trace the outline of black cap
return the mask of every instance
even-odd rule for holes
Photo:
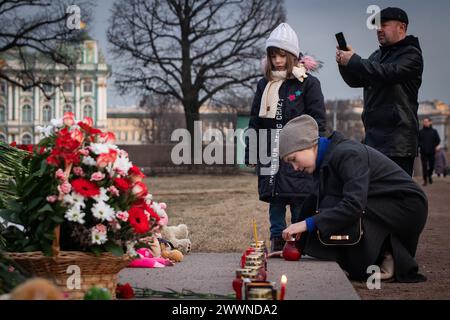
[[[381,10],[380,15],[381,13],[381,22],[383,22],[393,20],[399,21],[404,23],[408,25],[409,22],[407,13],[403,10],[399,8],[393,7],[388,7],[386,8]],[[372,21],[372,24],[375,24],[375,17]]]

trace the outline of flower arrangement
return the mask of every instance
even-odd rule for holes
[[[29,156],[23,159],[23,167],[28,169],[21,172],[16,172],[10,186],[15,196],[6,200],[0,209],[0,216],[10,224],[2,233],[6,243],[6,251],[22,252],[41,251],[48,256],[52,254],[52,244],[55,239],[54,229],[60,228],[60,250],[91,252],[98,254],[106,251],[118,256],[125,254],[135,255],[134,246],[140,238],[149,236],[161,217],[152,209],[152,199],[143,180],[145,176],[130,160],[127,153],[116,146],[114,134],[94,128],[92,119],[87,117],[82,121],[75,120],[74,114],[69,112],[64,114],[62,119],[52,120],[52,125],[45,128],[38,128],[44,136],[38,146],[29,150]]]

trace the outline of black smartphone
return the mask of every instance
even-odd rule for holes
[[[347,44],[344,36],[342,32],[340,32],[335,35],[339,46],[339,49],[344,51],[348,51]]]

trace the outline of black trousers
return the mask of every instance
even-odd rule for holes
[[[434,170],[435,162],[435,154],[433,153],[427,154],[429,153],[421,153],[422,171],[422,175],[424,180],[427,181],[427,178],[431,178]]]
[[[388,157],[393,161],[399,166],[409,175],[412,177],[413,173],[413,172],[415,157]]]

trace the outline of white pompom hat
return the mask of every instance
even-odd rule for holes
[[[269,47],[276,47],[287,51],[288,52],[292,53],[295,57],[299,57],[300,52],[299,45],[298,37],[295,31],[286,23],[282,23],[272,31],[269,37],[266,41],[266,49]]]

